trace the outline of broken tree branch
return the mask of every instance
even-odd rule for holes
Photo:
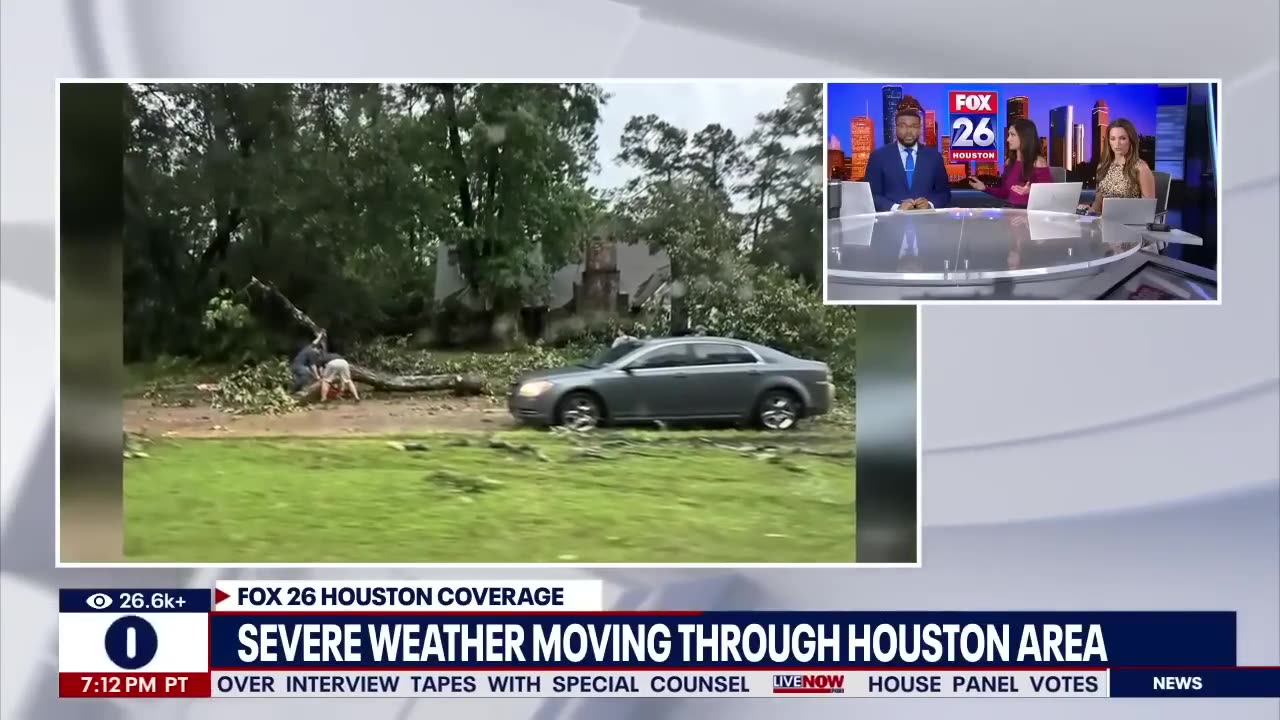
[[[399,375],[384,373],[352,363],[350,367],[352,379],[380,390],[399,392],[415,392],[449,390],[461,395],[479,394],[483,391],[484,379],[474,375],[447,374],[429,375]],[[249,286],[279,302],[298,324],[317,336],[322,332],[322,328],[304,312],[295,305],[273,284],[262,281],[255,276],[250,278]]]
[[[314,335],[321,334],[321,328],[305,313],[298,308],[277,288],[272,284],[263,282],[255,276],[251,276],[249,286],[271,297],[281,304],[289,313],[296,323],[308,329]]]

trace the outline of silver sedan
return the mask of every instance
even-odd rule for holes
[[[625,341],[580,365],[526,373],[509,387],[508,408],[517,421],[582,429],[605,423],[621,424],[658,421],[729,421],[750,422],[773,431],[793,428],[799,419],[827,413],[835,398],[830,369],[825,363],[797,358],[765,346],[729,338],[697,336]]]

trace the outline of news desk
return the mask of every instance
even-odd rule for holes
[[[848,216],[827,220],[827,301],[971,299],[1080,299],[1081,287],[1096,285],[1097,276],[1120,271],[1138,260],[1160,256],[1143,252],[1142,229],[1094,217],[1003,208],[951,208],[938,210],[894,212]]]

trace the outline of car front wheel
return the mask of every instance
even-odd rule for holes
[[[558,424],[573,430],[588,430],[598,426],[603,418],[603,412],[599,402],[590,393],[576,392],[568,395],[562,400],[558,408],[557,417]]]
[[[793,393],[783,390],[774,390],[766,393],[761,399],[757,412],[757,420],[764,429],[777,431],[793,429],[796,425],[801,413],[801,406],[799,400]]]

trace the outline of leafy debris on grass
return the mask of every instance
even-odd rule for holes
[[[471,435],[471,447],[448,449],[444,444],[458,434],[387,436],[374,440],[339,437],[280,439],[235,438],[214,442],[157,443],[153,460],[124,460],[131,500],[125,505],[127,558],[134,561],[191,562],[191,558],[231,562],[248,561],[267,546],[278,560],[290,562],[409,562],[426,556],[459,563],[555,561],[561,554],[576,554],[584,560],[611,562],[787,562],[848,561],[852,558],[854,477],[850,461],[812,460],[780,451],[771,455],[808,465],[809,474],[793,474],[780,465],[690,441],[693,433],[681,433],[682,442],[586,447],[542,433],[514,432],[496,436],[520,448],[524,442],[539,446],[558,462],[533,466],[527,455],[489,449],[487,433]],[[412,457],[389,449],[389,440],[430,442],[431,452]],[[771,441],[745,434],[715,434],[721,441],[762,446]],[[217,518],[191,516],[191,506],[218,506]],[[300,511],[325,521],[282,523]],[[841,437],[818,438],[830,449],[846,448]],[[213,471],[219,482],[180,482]],[[584,446],[619,437],[607,429]],[[651,460],[631,455],[636,450],[667,456]],[[765,533],[789,533],[788,540],[766,539]],[[497,525],[518,529],[513,534],[492,532]],[[232,534],[246,539],[240,544],[227,543]]]
[[[212,393],[211,403],[214,408],[233,414],[285,414],[299,409],[300,405],[296,397],[288,390],[291,380],[287,364],[281,360],[241,368],[221,379]]]
[[[430,448],[426,443],[416,442],[388,441],[387,445],[393,449],[401,451],[418,452],[428,451]]]
[[[443,488],[454,492],[473,493],[483,493],[504,486],[504,482],[484,477],[473,477],[461,474],[451,470],[438,470],[428,475],[426,479]]]
[[[123,459],[130,459],[138,458],[145,459],[151,456],[142,449],[144,445],[150,442],[150,439],[144,436],[125,432],[123,434]]]
[[[544,452],[536,446],[529,444],[517,444],[495,437],[491,436],[487,442],[489,448],[499,450],[503,450],[516,455],[528,455],[542,462],[552,462],[551,458]]]
[[[593,460],[615,460],[619,458],[618,454],[606,452],[596,448],[587,447],[575,449],[566,461],[571,462]]]
[[[173,386],[152,382],[142,394],[143,398],[150,401],[153,407],[162,408],[179,408],[194,407],[195,403],[192,398],[176,396],[175,390]]]

